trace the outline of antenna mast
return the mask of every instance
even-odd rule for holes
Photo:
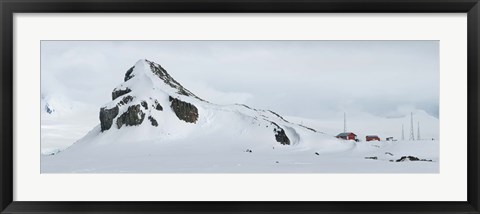
[[[414,136],[414,132],[413,119],[413,111],[411,114],[411,124],[410,135],[409,140],[413,141],[414,140],[415,140]]]
[[[417,135],[417,140],[420,140],[421,136],[420,138],[420,124],[418,121],[418,125],[417,128],[418,126]]]
[[[401,139],[402,141],[405,140],[404,130],[404,126],[402,123],[402,134]]]
[[[346,128],[346,114],[344,111],[344,133],[345,133],[347,129]]]

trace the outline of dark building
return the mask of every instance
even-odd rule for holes
[[[366,141],[380,141],[380,138],[376,135],[370,135],[366,136]]]

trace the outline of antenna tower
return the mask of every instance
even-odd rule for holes
[[[418,124],[417,129],[418,127],[417,134],[417,140],[420,140],[421,139],[420,134],[420,124],[418,121]]]
[[[402,123],[402,134],[401,139],[402,141],[405,140],[404,130],[404,126]]]
[[[414,140],[415,140],[414,136],[414,132],[413,119],[413,113],[411,113],[411,124],[410,135],[409,140],[413,141]]]

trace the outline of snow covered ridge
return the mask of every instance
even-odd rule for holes
[[[113,129],[121,130],[125,127],[144,127],[148,125],[147,131],[152,138],[156,138],[163,133],[176,138],[189,132],[199,132],[206,129],[219,128],[211,123],[231,123],[235,121],[242,123],[241,127],[228,127],[232,125],[223,124],[221,129],[230,128],[244,130],[248,127],[256,127],[264,132],[270,133],[271,139],[283,145],[289,145],[298,144],[303,133],[319,135],[324,135],[311,128],[301,125],[291,123],[278,114],[270,110],[260,110],[242,104],[226,105],[217,105],[202,99],[184,87],[172,77],[159,64],[146,60],[139,60],[133,67],[127,70],[123,82],[112,91],[112,101],[100,108],[100,132],[107,132]]]

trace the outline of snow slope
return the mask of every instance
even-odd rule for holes
[[[82,137],[98,122],[97,112],[93,112],[82,103],[76,102],[69,99],[64,95],[59,93],[42,93],[40,102],[41,122],[41,154],[51,154],[63,150]]]
[[[101,123],[67,149],[56,154],[42,156],[41,169],[43,173],[61,173],[68,172],[83,173],[100,172],[104,173],[133,172],[159,172],[166,173],[177,172],[188,173],[211,172],[238,172],[249,173],[290,172],[438,172],[438,143],[433,141],[422,144],[427,152],[420,157],[432,161],[392,162],[406,155],[415,155],[410,151],[416,151],[417,146],[408,142],[381,142],[377,145],[368,143],[356,143],[352,141],[343,141],[314,129],[288,121],[273,111],[256,109],[241,104],[227,105],[217,105],[201,99],[172,78],[160,65],[146,60],[140,60],[125,74],[125,81],[113,90],[112,101],[102,106],[100,116]],[[366,155],[378,155],[377,160],[365,159]],[[394,153],[391,157],[385,157],[385,152]]]

